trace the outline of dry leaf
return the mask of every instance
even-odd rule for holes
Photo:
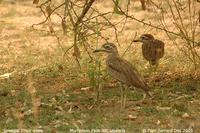
[[[145,0],[140,0],[142,7],[143,10],[146,10],[146,5]]]
[[[160,120],[159,120],[155,123],[158,125],[160,125]]]
[[[13,73],[14,72],[10,73],[6,73],[2,75],[0,75],[0,79],[6,79],[10,77]]]
[[[190,117],[188,113],[185,113],[181,116],[184,118],[189,118]]]
[[[128,118],[123,119],[126,120],[133,120],[137,119],[137,116],[129,115],[128,114]]]
[[[58,133],[56,129],[54,129],[50,132],[53,133]]]
[[[199,24],[200,22],[200,9],[199,11]]]
[[[70,107],[68,111],[68,113],[73,113],[75,111],[72,111],[73,105],[70,105]]]
[[[64,111],[62,107],[63,106],[56,106],[56,108],[55,109],[60,111]]]
[[[39,2],[39,0],[33,0],[33,4],[38,4]]]
[[[67,27],[66,22],[63,18],[61,24],[62,25],[63,33],[64,34],[68,33],[67,32]]]
[[[50,33],[54,33],[54,30],[52,25],[49,25],[49,29]]]
[[[81,88],[81,90],[86,91],[90,89],[92,87],[85,87]]]
[[[15,96],[16,94],[16,90],[11,90],[11,96]]]
[[[119,6],[120,0],[116,0],[115,3],[114,9],[114,13],[121,15],[123,15],[123,12],[120,11],[118,7],[121,7]]]
[[[49,4],[46,8],[46,12],[49,18],[48,21],[48,25],[50,33],[54,33],[54,31],[50,17],[51,13],[52,15],[52,10],[50,5]]]
[[[49,4],[46,8],[47,15],[50,16],[52,12],[52,10]]]
[[[165,111],[166,110],[170,110],[172,108],[170,107],[161,107],[157,106],[156,109],[159,110]]]
[[[50,98],[50,102],[55,105],[57,104],[57,101],[55,97],[54,96],[51,100]]]
[[[74,51],[73,56],[77,57],[75,58],[80,58],[80,51],[78,47],[76,46],[78,45],[74,45]]]
[[[138,116],[128,115],[128,118],[132,119],[136,119],[137,117]]]
[[[30,109],[24,112],[25,117],[26,116],[28,116],[32,114],[33,113],[31,109]]]

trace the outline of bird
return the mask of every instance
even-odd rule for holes
[[[155,39],[153,35],[149,34],[142,34],[139,39],[133,41],[136,42],[142,42],[142,53],[144,58],[148,61],[151,66],[156,66],[156,69],[159,63],[159,61],[164,55],[164,45],[165,45],[163,41],[156,39]]]
[[[106,61],[106,68],[110,76],[120,82],[121,84],[122,93],[121,98],[121,107],[123,108],[125,107],[126,97],[126,93],[125,95],[126,88],[123,87],[124,84],[127,87],[135,87],[141,89],[145,92],[144,98],[145,98],[147,94],[150,97],[152,97],[149,91],[150,91],[150,87],[147,84],[144,79],[133,65],[125,59],[121,58],[118,52],[117,46],[113,43],[111,43],[107,42],[101,46],[101,48],[94,50],[94,53],[99,52],[103,52],[107,54]]]

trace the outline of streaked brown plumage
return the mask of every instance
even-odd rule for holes
[[[149,34],[143,34],[143,36],[142,34],[138,40],[135,40],[135,42],[140,42],[144,43],[142,45],[142,53],[144,58],[148,61],[149,61],[150,65],[158,65],[158,63],[159,59],[163,57],[164,55],[164,42],[161,41],[154,38],[153,35]]]
[[[108,54],[107,58],[106,59],[106,64],[108,73],[114,78],[130,87],[132,86],[144,90],[147,95],[151,97],[150,93],[149,92],[149,88],[147,84],[145,82],[143,78],[139,73],[132,65],[132,64],[127,61],[119,56],[117,48],[113,43],[104,43],[101,48],[97,50],[93,51],[96,52],[104,52]]]

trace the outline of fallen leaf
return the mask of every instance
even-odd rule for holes
[[[10,73],[6,73],[2,75],[0,75],[0,79],[6,79],[10,77],[13,73],[14,72]]]
[[[185,113],[181,116],[184,118],[189,118],[190,117],[188,113]]]
[[[129,115],[127,116],[131,119],[136,119],[137,117],[138,116]]]
[[[157,106],[156,109],[159,110],[164,110],[162,111],[166,110],[170,110],[172,108],[170,107],[161,107]]]
[[[156,123],[157,125],[161,125],[159,124],[161,123],[159,119]]]
[[[63,31],[63,34],[66,34],[67,32],[67,28],[66,21],[63,19],[61,23]]]
[[[92,87],[84,87],[80,89],[83,91],[87,91]]]
[[[39,0],[33,0],[33,4],[38,4],[39,2]]]
[[[30,109],[24,112],[25,117],[26,116],[28,116],[32,114],[33,113],[31,109]]]
[[[128,116],[128,117],[123,120],[133,120],[137,119],[137,116],[129,115]]]
[[[46,13],[47,11],[48,16],[50,16],[52,12],[52,10],[49,4],[46,8]]]

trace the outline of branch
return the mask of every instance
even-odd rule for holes
[[[87,2],[85,3],[86,7],[83,10],[80,16],[78,18],[75,24],[75,27],[79,25],[86,14],[95,0],[90,0],[88,3]],[[86,4],[87,4],[87,5]]]
[[[61,4],[52,10],[52,12],[47,16],[45,20],[39,23],[35,24],[32,25],[33,28],[34,26],[44,24],[46,22],[47,22],[51,15],[52,14],[58,9],[62,6],[65,5],[65,2]],[[42,8],[41,4],[39,7],[41,10],[42,11],[43,11]]]
[[[122,10],[121,7],[118,6],[118,8],[122,14],[128,18],[129,18],[143,24],[153,28],[161,30],[174,35],[181,37],[181,38],[186,39],[191,42],[197,44],[199,43],[197,42],[196,42],[187,38],[185,38],[179,34],[172,31],[170,31],[164,28],[160,27],[157,26],[150,23],[144,22],[144,20],[140,20],[136,18],[133,16],[129,15]],[[115,0],[111,0],[115,3],[116,4]]]

